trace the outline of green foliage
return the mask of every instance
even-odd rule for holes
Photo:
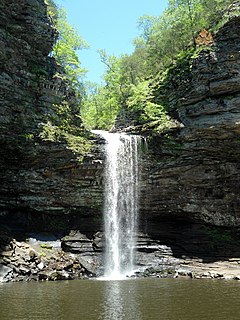
[[[46,243],[41,243],[40,246],[42,249],[52,250],[53,248],[53,246]]]
[[[89,128],[95,128],[110,129],[121,107],[126,105],[130,92],[130,85],[136,81],[136,77],[134,77],[134,66],[126,54],[119,58],[113,55],[108,55],[104,50],[100,50],[99,53],[102,61],[106,67],[106,71],[103,76],[105,82],[105,86],[98,86],[95,84],[88,84],[87,93],[82,106],[81,113],[84,124]]]
[[[141,32],[140,38],[135,40],[135,50],[138,49],[139,44],[141,44],[141,51],[144,52],[142,63],[145,63],[146,77],[152,77],[165,70],[165,68],[174,62],[176,57],[180,52],[185,51],[189,46],[196,47],[195,38],[200,30],[205,28],[209,29],[212,25],[216,25],[223,17],[224,13],[233,0],[207,0],[170,0],[167,8],[163,14],[158,17],[148,16],[144,16],[139,19],[139,25]]]
[[[74,135],[69,133],[65,133],[64,136],[65,140],[67,143],[69,149],[73,151],[78,157],[78,160],[81,161],[83,160],[83,156],[88,152],[89,152],[92,146],[92,145],[86,137],[78,135]]]
[[[87,129],[99,128],[109,130],[112,126],[119,110],[117,99],[112,92],[110,95],[108,88],[99,86],[95,84],[88,83],[88,88],[86,96],[83,100],[83,104],[81,110],[81,114],[84,124]]]
[[[202,50],[210,50],[212,48],[198,47],[196,40],[199,31],[205,28],[209,30],[212,25],[216,25],[220,21],[224,21],[223,17],[224,13],[233,0],[169,0],[168,7],[161,16],[157,17],[146,15],[140,18],[138,22],[140,36],[134,40],[135,49],[132,55],[110,56],[103,50],[99,51],[102,61],[106,67],[103,77],[105,84],[101,86],[95,86],[93,90],[88,90],[81,113],[85,125],[89,128],[99,128],[110,129],[119,113],[129,115],[135,124],[144,124],[152,122],[158,132],[169,126],[171,122],[168,113],[168,98],[159,92],[166,91],[173,81],[184,78],[188,81],[193,59],[199,55]]]
[[[34,138],[34,134],[30,133],[24,133],[26,134],[22,134],[24,135],[22,136],[25,141],[29,141],[29,142],[33,140]]]
[[[161,105],[157,104],[153,102],[153,97],[151,86],[151,82],[148,80],[139,82],[137,85],[131,85],[131,94],[127,102],[128,108],[139,111],[139,117],[138,122],[142,123],[159,120],[163,124],[169,122],[169,117],[166,113],[165,108]]]
[[[40,138],[44,141],[50,141],[52,142],[59,141],[61,133],[60,129],[56,126],[53,125],[51,121],[47,121],[46,123],[42,123],[42,125],[41,130],[39,134],[39,138]]]
[[[82,130],[82,129],[72,127],[71,130],[63,129],[63,127],[59,126],[53,125],[51,121],[47,121],[46,123],[42,123],[41,131],[39,135],[39,138],[44,141],[53,142],[65,142],[68,149],[72,151],[77,157],[77,159],[81,162],[83,159],[84,155],[90,151],[92,146],[88,138]]]
[[[75,29],[71,26],[69,24],[67,20],[66,13],[63,9],[58,9],[57,15],[57,19],[55,21],[55,25],[59,33],[58,39],[53,49],[53,56],[56,60],[64,69],[66,73],[68,79],[71,85],[75,90],[79,88],[79,82],[80,82],[79,78],[85,75],[86,69],[82,68],[78,57],[77,50],[88,48],[88,44],[80,37]]]
[[[54,1],[52,0],[44,0],[45,4],[47,5],[47,9],[48,15],[54,19],[55,20],[57,19],[58,15],[58,8]]]
[[[44,120],[39,128],[38,139],[48,142],[60,142],[65,143],[67,148],[71,150],[75,154],[77,159],[82,160],[84,155],[90,151],[91,147],[86,130],[83,127],[80,112],[81,105],[84,94],[84,90],[82,80],[86,70],[82,68],[78,56],[77,51],[88,47],[87,43],[80,37],[75,29],[68,23],[65,11],[57,6],[53,0],[45,0],[47,7],[49,16],[58,34],[53,50],[52,54],[59,66],[53,77],[56,82],[62,82],[66,92],[60,91],[59,97],[56,97],[55,101],[52,105],[52,109],[46,114]],[[39,80],[43,80],[50,74],[38,66],[32,66],[32,72]]]

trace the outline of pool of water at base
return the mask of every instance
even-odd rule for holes
[[[149,279],[136,279],[117,281],[84,280],[56,282],[0,283],[0,320],[122,320],[240,320],[240,282],[236,281],[214,280],[165,279]]]

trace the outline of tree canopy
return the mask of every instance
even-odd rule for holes
[[[103,76],[104,85],[100,86],[95,86],[95,89],[89,91],[85,99],[82,109],[82,115],[85,125],[89,128],[100,128],[109,129],[113,125],[116,118],[119,113],[125,113],[134,118],[136,124],[140,124],[145,122],[158,120],[164,122],[168,121],[167,110],[167,106],[162,102],[156,102],[153,91],[153,84],[156,79],[163,78],[169,67],[175,64],[178,59],[186,56],[190,52],[192,55],[197,46],[196,39],[199,32],[204,29],[212,31],[220,25],[225,12],[230,4],[234,2],[233,0],[169,0],[168,6],[161,16],[151,16],[147,15],[140,17],[138,23],[140,34],[138,38],[134,40],[134,44],[135,48],[133,53],[129,55],[121,55],[119,58],[113,55],[109,55],[103,50],[100,51],[101,59],[105,66],[105,72]]]
[[[87,70],[81,66],[81,62],[78,55],[78,50],[86,49],[90,47],[85,40],[79,35],[77,30],[68,23],[67,18],[66,11],[62,8],[58,7],[53,0],[46,0],[48,8],[48,12],[53,21],[54,25],[57,30],[58,34],[57,40],[53,48],[52,55],[60,65],[64,68],[66,75],[67,80],[76,93],[77,95],[82,89],[82,78],[86,75]]]
[[[202,29],[202,34],[209,35],[209,40],[203,44],[207,46],[211,41],[211,35],[223,22],[224,13],[235,0],[169,0],[167,8],[161,16],[154,16],[144,15],[138,19],[139,37],[133,40],[134,50],[132,54],[124,54],[120,56],[110,55],[104,50],[99,50],[100,58],[105,67],[102,85],[81,81],[86,71],[81,65],[77,51],[88,47],[87,43],[79,36],[77,32],[67,21],[66,14],[64,10],[57,7],[53,0],[45,0],[48,4],[49,13],[53,19],[59,35],[52,54],[60,65],[65,69],[66,77],[79,99],[79,107],[84,125],[89,129],[95,128],[110,129],[116,119],[120,114],[133,119],[133,124],[143,124],[150,121],[158,121],[163,126],[169,119],[166,102],[156,99],[154,86],[161,79],[167,79],[166,75],[173,65],[193,54],[199,45],[198,34]]]

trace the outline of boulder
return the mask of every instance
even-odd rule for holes
[[[7,280],[9,275],[12,273],[13,269],[0,263],[0,282],[8,281]]]

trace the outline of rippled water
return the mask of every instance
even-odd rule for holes
[[[77,319],[88,320],[199,320],[240,320],[240,283],[236,281],[206,280],[148,279],[139,279],[137,280],[113,281],[84,280],[64,282],[22,283],[0,284],[0,320],[32,320],[36,319],[40,320],[73,320]]]

